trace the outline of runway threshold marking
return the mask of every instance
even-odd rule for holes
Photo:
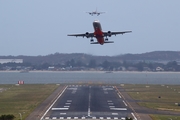
[[[51,108],[57,101],[67,88],[68,86],[65,87],[65,88],[61,93],[50,106],[43,115],[40,120],[43,120],[44,117]]]

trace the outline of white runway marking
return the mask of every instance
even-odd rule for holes
[[[52,110],[68,110],[70,108],[52,108]]]
[[[72,103],[65,103],[66,105],[70,105]]]
[[[109,108],[114,108],[116,106],[109,106]]]
[[[108,105],[114,105],[114,103],[108,103]]]
[[[118,113],[112,113],[112,115],[118,115]]]
[[[71,106],[64,106],[65,108],[69,108]]]
[[[107,117],[107,119],[111,119],[111,117]]]
[[[88,115],[89,117],[91,112],[90,109],[91,95],[91,86],[89,86],[89,92],[90,90],[89,94],[89,98],[88,109]]]
[[[125,101],[122,102],[125,104],[126,107],[127,105],[125,102]]]
[[[56,102],[64,92],[67,88],[67,85],[64,90],[62,92],[57,98],[46,111],[43,115],[40,120],[42,120],[47,113],[50,109]]]
[[[66,115],[66,113],[60,113],[60,115]]]
[[[67,102],[72,102],[72,100],[67,100]]]
[[[127,108],[110,108],[110,110],[127,110]]]
[[[134,118],[134,120],[138,120],[137,119],[134,114],[135,113],[131,113]]]
[[[96,119],[96,117],[92,117],[92,119]]]
[[[103,117],[99,117],[99,119],[105,119]]]

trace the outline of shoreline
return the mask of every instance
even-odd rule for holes
[[[109,74],[114,73],[146,73],[144,74],[149,73],[156,73],[154,74],[159,73],[164,73],[162,74],[167,73],[178,73],[179,75],[180,71],[176,72],[172,71],[154,71],[156,72],[150,71],[56,71],[42,70],[33,70],[31,71],[23,72],[21,73],[105,73]],[[22,72],[20,70],[13,70],[7,71],[5,70],[3,71],[4,70],[0,71],[0,73],[20,73]]]

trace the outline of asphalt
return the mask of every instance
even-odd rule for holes
[[[174,115],[178,116],[179,112],[166,111],[158,110],[151,109],[139,106],[137,103],[138,101],[133,100],[121,86],[110,86],[88,85],[69,85],[67,86],[63,85],[65,86],[60,86],[42,103],[28,116],[26,120],[40,120],[63,119],[123,119],[128,116],[133,118],[136,120],[152,120],[149,116],[149,114]]]
[[[68,86],[62,95],[53,105],[46,114],[45,113],[44,119],[121,119],[127,117],[132,117],[132,110],[126,106],[123,99],[118,96],[116,89],[112,86]]]

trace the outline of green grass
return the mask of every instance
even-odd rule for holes
[[[167,87],[167,85],[133,85],[125,85],[124,87],[130,96],[134,99],[139,101],[138,104],[142,106],[148,107],[149,108],[165,110],[180,111],[180,106],[175,105],[175,103],[180,103],[180,86],[176,85],[171,85]]]
[[[179,116],[175,116],[161,115],[150,115],[150,117],[154,120],[180,120],[180,117]]]
[[[0,85],[0,88],[3,88],[7,89],[1,92],[0,93],[0,115],[5,114],[11,114],[15,115],[16,119],[14,120],[19,120],[19,113],[21,113],[24,119],[43,101],[59,86],[55,85],[48,84],[42,85],[38,84],[36,85],[22,85],[18,86],[14,85]]]
[[[135,100],[137,100],[139,105],[142,106],[149,108],[161,110],[165,110],[176,111],[180,112],[180,106],[174,104],[176,103],[180,103],[180,86],[178,85],[143,85],[129,84],[124,86],[123,87],[131,97]],[[173,118],[173,120],[180,120],[180,117],[175,116],[157,115],[152,115],[150,116],[154,119],[152,120],[171,120],[168,118]],[[160,99],[159,97],[160,95]]]

